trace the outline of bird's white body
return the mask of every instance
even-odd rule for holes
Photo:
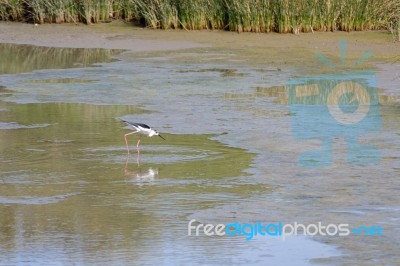
[[[149,127],[144,127],[143,125],[137,124],[133,124],[129,123],[127,124],[134,128],[137,132],[138,133],[145,135],[148,135],[146,136],[151,137],[157,134],[157,132]]]

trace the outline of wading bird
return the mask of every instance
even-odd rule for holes
[[[140,140],[140,134],[147,135],[148,137],[157,136],[165,140],[156,130],[154,130],[147,125],[142,123],[134,123],[123,120],[120,121],[124,122],[135,130],[135,131],[128,133],[124,135],[126,146],[128,153],[129,156],[130,154],[129,147],[127,139],[127,136],[137,133],[139,133],[139,138],[136,146],[138,151],[139,151]]]

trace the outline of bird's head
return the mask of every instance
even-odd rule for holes
[[[149,134],[149,137],[156,136],[160,134],[155,130],[151,130]]]
[[[149,135],[149,137],[155,136],[159,136],[161,138],[165,140],[165,138],[160,135],[158,131],[154,130],[152,130]]]

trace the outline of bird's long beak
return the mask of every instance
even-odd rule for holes
[[[162,138],[163,140],[167,140],[159,134],[158,136]]]

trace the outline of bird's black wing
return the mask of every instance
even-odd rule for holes
[[[121,119],[121,121],[126,123],[127,124],[135,127],[139,127],[139,126],[143,128],[149,129],[151,128],[147,125],[142,123],[135,123],[124,120]]]
[[[132,125],[137,126],[139,126],[143,128],[149,129],[151,128],[147,125],[142,123],[132,123]]]

